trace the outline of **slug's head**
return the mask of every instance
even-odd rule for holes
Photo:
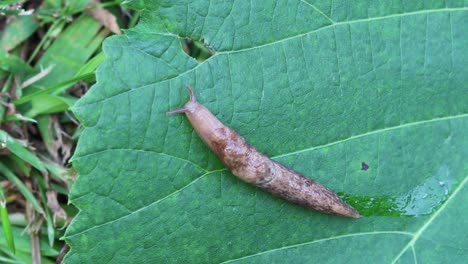
[[[171,115],[181,113],[189,113],[193,112],[196,108],[198,104],[194,92],[192,88],[188,83],[186,86],[186,87],[190,95],[190,98],[188,102],[181,108],[180,108],[173,110],[167,112],[168,115]]]

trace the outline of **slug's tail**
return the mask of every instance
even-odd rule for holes
[[[333,213],[339,215],[354,218],[360,218],[361,216],[358,211],[349,205],[342,201],[341,207],[335,210]]]
[[[197,101],[195,94],[192,87],[188,84],[187,83],[186,87],[190,95],[190,98],[188,103],[196,103]],[[180,113],[184,113],[188,111],[188,110],[185,105],[184,107],[176,109],[166,112],[167,115],[171,115]]]
[[[359,212],[345,202],[335,193],[323,185],[316,181],[280,164],[275,161],[271,161],[271,169],[268,171],[273,179],[266,182],[259,181],[254,184],[269,192],[292,202],[317,211],[353,218],[359,218],[360,216]],[[259,179],[263,180],[264,178]]]

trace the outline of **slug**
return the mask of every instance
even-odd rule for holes
[[[232,129],[224,125],[205,107],[198,102],[195,96],[193,89],[188,85],[187,86],[190,96],[189,101],[181,108],[167,112],[168,115],[184,113],[200,137],[217,155],[231,172],[242,180],[289,201],[321,212],[355,218],[359,218],[360,214],[352,207],[344,202],[339,196],[319,183],[277,162],[272,160],[247,143],[244,138],[237,133]]]

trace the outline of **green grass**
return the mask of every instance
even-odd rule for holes
[[[0,2],[0,25],[3,29],[0,33],[0,197],[0,263],[28,263],[36,261],[51,263],[61,259],[67,247],[60,238],[64,235],[64,230],[76,214],[77,210],[68,204],[68,192],[76,177],[75,173],[68,162],[80,133],[80,126],[69,109],[88,89],[95,81],[95,70],[104,58],[101,45],[105,38],[113,33],[95,18],[100,16],[115,17],[118,28],[131,28],[136,24],[139,18],[141,6],[132,1],[104,1],[91,4],[89,0],[67,1],[54,0],[36,1],[9,0]],[[124,5],[124,2],[132,2],[131,5]]]

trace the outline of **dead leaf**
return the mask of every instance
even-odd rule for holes
[[[103,26],[107,28],[112,32],[116,34],[122,34],[122,33],[118,25],[116,17],[110,12],[104,8],[100,7],[96,8],[93,8],[85,12],[86,13],[90,15],[96,20],[102,24]],[[93,5],[99,3],[99,1],[91,1],[90,5]]]
[[[54,225],[55,227],[56,223],[57,218],[62,220],[66,222],[67,218],[67,214],[59,204],[58,200],[57,199],[57,192],[52,190],[50,190],[46,192],[47,200],[47,205],[51,210],[53,213],[53,218]]]

